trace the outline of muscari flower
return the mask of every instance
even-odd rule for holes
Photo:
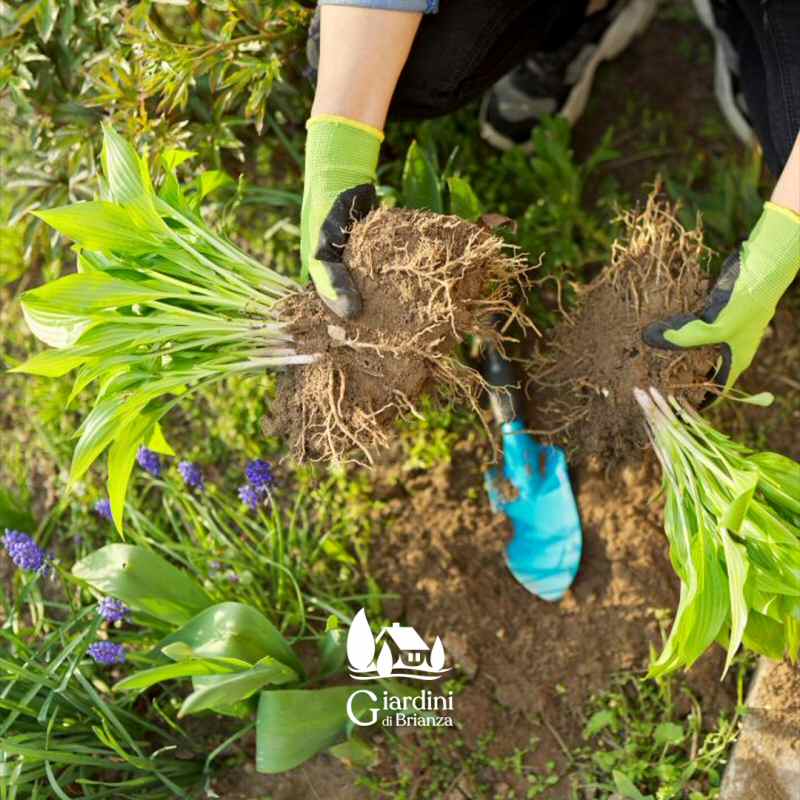
[[[274,484],[275,480],[271,464],[263,459],[257,459],[250,462],[247,466],[245,472],[248,481],[253,488],[261,492],[265,492],[270,486]]]
[[[3,544],[13,562],[18,568],[30,571],[47,572],[47,554],[27,534],[12,530],[6,529],[3,539]]]
[[[160,477],[161,473],[161,461],[159,455],[145,447],[141,446],[138,451],[137,456],[137,461],[140,467],[156,477]]]
[[[98,607],[99,614],[105,620],[110,623],[114,623],[124,621],[131,613],[129,608],[122,602],[114,598],[106,597],[101,600]]]
[[[178,469],[183,478],[186,485],[190,488],[195,488],[202,493],[205,487],[204,476],[201,469],[198,465],[188,461],[181,461],[178,466]]]
[[[95,513],[100,517],[107,520],[112,521],[113,519],[110,502],[108,499],[103,499],[96,502],[94,508]]]
[[[126,659],[125,649],[123,645],[114,643],[109,641],[98,641],[90,645],[87,651],[88,655],[98,664],[111,665],[124,663]]]
[[[261,500],[261,493],[249,484],[239,487],[238,493],[240,500],[253,511],[257,510]]]

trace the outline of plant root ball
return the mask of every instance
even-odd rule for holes
[[[471,403],[477,409],[483,381],[479,373],[458,358],[456,350],[465,337],[474,335],[502,346],[509,341],[494,331],[493,316],[497,314],[533,328],[516,303],[528,287],[529,266],[487,229],[454,217],[413,210],[379,208],[353,227],[343,258],[363,299],[363,311],[356,320],[344,321],[331,314],[311,288],[284,301],[280,316],[287,321],[299,352],[320,355],[314,364],[289,370],[281,375],[271,417],[265,419],[265,432],[287,437],[296,460],[372,463],[375,451],[391,443],[395,418],[416,413],[416,404],[423,393],[434,390],[445,399]]]
[[[676,219],[677,208],[659,196],[660,185],[656,185],[643,210],[623,213],[623,235],[613,244],[610,264],[589,284],[575,286],[578,307],[569,313],[562,310],[563,319],[542,341],[530,370],[531,415],[538,433],[569,450],[582,461],[596,457],[608,464],[640,459],[647,440],[643,419],[632,394],[635,387],[655,387],[664,394],[680,397],[697,407],[711,387],[707,380],[717,362],[714,348],[673,351],[657,350],[644,345],[641,331],[651,322],[677,314],[701,310],[710,287],[705,266],[709,256],[700,228],[687,232]]]

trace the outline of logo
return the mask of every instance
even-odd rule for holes
[[[375,638],[363,607],[355,616],[348,632],[346,649],[350,668],[349,673],[352,678],[358,680],[371,680],[390,677],[420,680],[434,680],[451,670],[445,667],[445,652],[441,639],[437,636],[432,646],[428,646],[413,627],[402,626],[396,622],[380,631]]]

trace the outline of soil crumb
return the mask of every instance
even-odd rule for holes
[[[353,226],[343,257],[361,295],[364,309],[355,321],[343,321],[331,314],[312,289],[286,300],[280,315],[288,321],[300,352],[320,355],[316,363],[288,371],[280,378],[273,416],[265,421],[265,431],[286,436],[295,459],[373,463],[373,453],[391,442],[391,427],[397,417],[416,413],[416,403],[422,394],[433,389],[448,399],[469,403],[477,409],[483,381],[478,372],[457,358],[456,349],[466,336],[475,335],[502,348],[511,340],[495,331],[492,321],[495,314],[532,329],[516,303],[528,288],[529,265],[486,229],[455,217],[413,210],[380,208]]]
[[[537,432],[572,451],[581,460],[597,455],[609,462],[623,462],[642,450],[647,441],[643,418],[632,393],[635,387],[656,387],[663,395],[675,394],[697,407],[711,386],[707,381],[717,358],[713,348],[671,352],[646,347],[641,337],[642,329],[652,322],[679,313],[695,312],[702,307],[710,286],[704,267],[708,254],[700,228],[687,232],[676,219],[676,207],[661,197],[657,184],[643,210],[623,213],[624,234],[613,245],[610,263],[592,283],[574,286],[578,296],[576,312],[562,311],[564,319],[546,336],[533,362],[529,387]]]

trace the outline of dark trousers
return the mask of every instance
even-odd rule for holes
[[[392,100],[390,119],[420,119],[446,114],[477,98],[532,51],[555,50],[567,42],[583,22],[588,0],[441,0],[439,13],[424,17]],[[739,57],[742,89],[755,131],[760,139],[768,166],[777,175],[782,170],[800,128],[800,0],[713,0],[716,23],[727,33]],[[318,32],[312,25],[309,51],[312,63]]]

